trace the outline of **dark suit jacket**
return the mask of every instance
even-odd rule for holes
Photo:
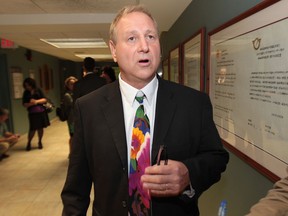
[[[76,103],[76,118],[75,133],[73,139],[73,145],[66,183],[62,192],[62,198],[64,206],[63,215],[85,215],[89,204],[89,198],[92,181],[94,185],[93,216],[127,216],[128,184],[127,148],[123,112],[121,96],[118,81],[103,87],[96,91],[79,99]],[[184,195],[168,198],[152,198],[152,216],[194,216],[199,215],[197,201],[202,192],[220,179],[221,173],[225,170],[229,155],[223,148],[212,118],[212,107],[208,96],[193,89],[163,80],[159,77],[159,85],[157,98],[155,124],[152,153],[152,163],[155,164],[159,146],[164,143],[167,147],[169,159],[181,161],[188,167],[192,185],[196,192],[193,198],[189,198]]]
[[[74,84],[73,93],[73,101],[75,102],[77,98],[81,97],[101,87],[106,84],[106,80],[95,73],[89,73],[91,74],[87,74],[86,76],[79,80]]]

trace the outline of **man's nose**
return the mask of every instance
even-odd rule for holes
[[[139,50],[137,51],[142,52],[146,52],[144,53],[148,52],[149,48],[149,45],[147,39],[144,37],[140,39],[139,44]]]

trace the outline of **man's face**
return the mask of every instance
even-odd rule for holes
[[[31,87],[28,83],[24,83],[24,86],[25,90],[32,91],[33,87],[32,89],[32,85]]]
[[[139,12],[133,12],[121,18],[118,23],[115,30],[116,38],[117,41],[114,43],[110,40],[110,47],[111,51],[114,61],[117,61],[121,72],[121,78],[126,82],[138,89],[142,88],[154,78],[155,74],[160,63],[160,57],[161,53],[158,33],[153,21],[146,14]]]

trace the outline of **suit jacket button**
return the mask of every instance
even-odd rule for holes
[[[122,168],[123,172],[126,172],[126,168],[124,167]]]
[[[122,205],[125,209],[127,206],[127,202],[123,200],[122,203]]]

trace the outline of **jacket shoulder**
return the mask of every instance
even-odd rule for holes
[[[209,97],[206,92],[202,92],[193,88],[186,86],[160,78],[159,81],[159,89],[163,88],[165,91],[172,92],[170,93],[178,96],[182,98],[183,97],[204,97]]]

